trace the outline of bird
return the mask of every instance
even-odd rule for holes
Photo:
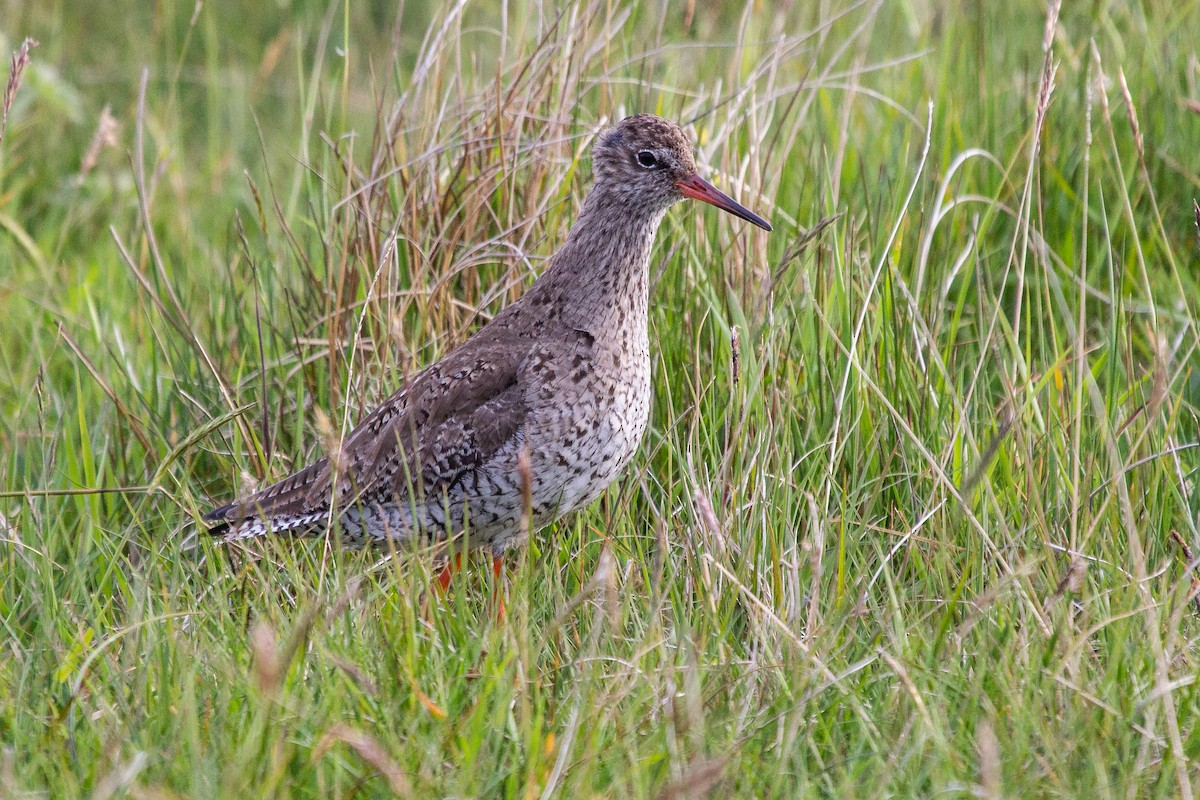
[[[592,151],[593,184],[565,241],[527,291],[442,358],[411,378],[367,416],[327,455],[274,484],[206,513],[209,531],[225,543],[273,534],[318,536],[336,527],[335,541],[350,547],[444,541],[465,531],[468,548],[490,550],[498,576],[504,554],[553,521],[594,501],[623,471],[635,454],[651,414],[651,364],[648,331],[649,269],[655,234],[669,207],[687,197],[710,204],[770,232],[771,225],[699,176],[688,136],[677,124],[649,113],[627,117],[598,135]],[[449,565],[438,579],[444,589],[452,573]]]

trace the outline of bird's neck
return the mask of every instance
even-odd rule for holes
[[[556,298],[564,324],[597,336],[612,334],[646,339],[649,280],[649,262],[654,236],[666,210],[631,202],[619,193],[596,187],[586,198],[581,212],[566,241],[532,291],[545,291]]]

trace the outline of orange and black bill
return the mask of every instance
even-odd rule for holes
[[[772,227],[767,221],[750,211],[697,175],[686,179],[678,181],[676,185],[685,197],[696,199],[710,204],[735,215],[767,231],[771,231]]]

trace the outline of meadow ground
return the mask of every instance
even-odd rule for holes
[[[1094,1],[1049,8],[1042,2],[583,3],[112,3],[0,0],[3,53],[38,39],[11,99],[0,154],[0,797],[381,797],[1189,797],[1200,788],[1200,611],[1195,598],[1200,337],[1195,197],[1200,193],[1200,3]],[[223,549],[196,532],[199,512],[315,457],[411,371],[435,360],[526,287],[567,231],[588,183],[588,147],[604,123],[640,110],[692,123],[709,177],[776,225],[770,236],[705,207],[673,208],[657,242],[651,319],[656,396],[650,430],[630,472],[594,506],[544,531],[512,567],[504,622],[490,618],[491,576],[480,561],[424,621],[418,600],[436,564],[429,553],[338,552],[322,542],[270,541]]]

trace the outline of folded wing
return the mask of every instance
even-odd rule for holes
[[[390,495],[437,496],[484,464],[515,437],[520,436],[529,410],[523,378],[534,341],[521,339],[477,337],[416,376],[372,412],[347,437],[338,451],[258,492],[210,512],[204,518],[215,524],[209,532],[232,539],[248,538],[270,532],[306,533],[322,529],[334,513],[364,499],[376,500]]]

